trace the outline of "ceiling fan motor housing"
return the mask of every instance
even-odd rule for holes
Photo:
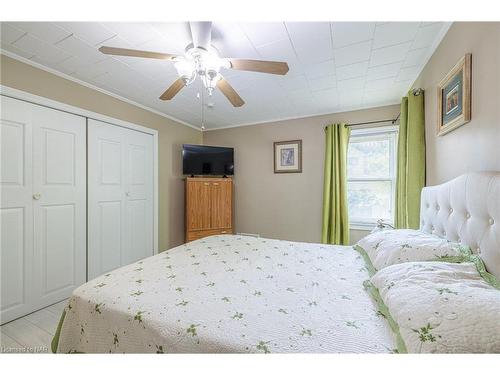
[[[210,47],[211,35],[211,28],[212,22],[189,22],[194,47],[202,48],[206,50]]]

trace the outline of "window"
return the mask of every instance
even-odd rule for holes
[[[382,219],[389,223],[393,223],[395,199],[397,127],[390,126],[373,129],[358,129],[352,131],[348,151],[347,169],[348,181],[348,202],[350,223],[352,228],[366,229],[374,226],[377,220]]]

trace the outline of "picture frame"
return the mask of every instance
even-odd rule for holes
[[[441,136],[467,123],[471,120],[471,77],[472,73],[471,69],[472,55],[469,53],[462,57],[444,78],[439,82],[437,90],[438,110],[437,135]]]
[[[302,173],[302,140],[291,140],[289,141],[284,141],[274,142],[274,173]]]

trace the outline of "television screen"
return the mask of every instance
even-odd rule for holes
[[[183,173],[186,175],[233,175],[234,173],[233,148],[184,144],[182,153],[183,157]]]

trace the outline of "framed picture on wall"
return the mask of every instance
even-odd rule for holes
[[[465,54],[460,60],[443,79],[438,86],[438,115],[437,134],[440,136],[445,134],[470,121],[471,117],[471,54]]]
[[[274,173],[302,173],[302,140],[292,140],[290,141],[286,141],[274,142]]]

